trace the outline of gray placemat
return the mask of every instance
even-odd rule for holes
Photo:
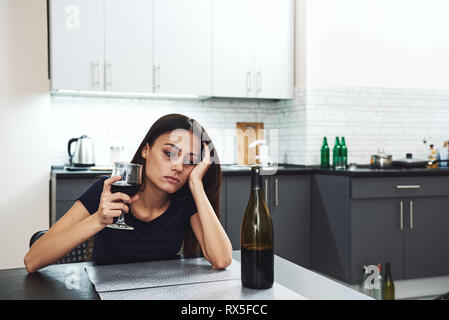
[[[164,300],[168,299],[173,300],[268,300],[308,300],[307,298],[275,282],[273,283],[273,287],[268,289],[250,289],[242,287],[240,278],[237,280],[230,280],[195,283],[180,285],[157,287],[132,290],[103,292],[99,293],[101,300]]]
[[[164,286],[168,286],[202,282],[240,279],[240,263],[235,260],[224,270],[213,270],[209,262],[203,258],[193,258],[191,259],[181,259],[145,262],[138,263],[92,266],[85,267],[89,278],[98,293],[109,291],[136,289]]]

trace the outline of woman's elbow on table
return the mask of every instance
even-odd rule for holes
[[[32,258],[31,260],[28,253],[27,253],[24,258],[24,263],[25,267],[28,272],[29,273],[33,273],[37,270],[33,264]]]
[[[212,268],[215,269],[224,269],[228,267],[232,262],[232,256],[230,257],[226,257],[226,258],[219,261],[213,262],[212,264]]]

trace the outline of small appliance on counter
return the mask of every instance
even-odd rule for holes
[[[92,139],[86,135],[82,135],[81,137],[77,138],[73,138],[69,140],[67,148],[68,148],[68,152],[70,159],[70,167],[66,168],[72,168],[75,170],[81,168],[87,169],[91,167],[95,166],[95,161],[93,143]],[[76,143],[75,150],[72,154],[71,149],[72,143]]]

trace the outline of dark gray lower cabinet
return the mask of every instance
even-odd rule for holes
[[[393,279],[399,280],[404,278],[404,269],[403,271],[404,259],[403,255],[404,249],[403,232],[400,228],[400,201],[396,199],[366,199],[364,200],[353,200],[351,203],[351,213],[350,217],[351,231],[351,253],[350,278],[352,283],[356,283],[362,281],[363,266],[381,263],[383,266],[386,260],[391,263],[391,270]]]
[[[307,174],[302,175],[279,175],[270,177],[270,207],[273,224],[274,234],[274,242],[275,254],[290,261],[310,269],[310,192],[311,176]]]
[[[225,204],[226,216],[226,231],[234,250],[240,250],[240,231],[242,219],[248,203],[251,185],[251,179],[249,175],[240,175],[238,176],[227,176],[225,188],[226,192],[225,198],[226,198]]]
[[[90,187],[90,185],[100,176],[81,178],[58,178],[56,174],[52,174],[51,185],[50,200],[50,227],[69,210],[79,196]]]
[[[285,175],[263,176],[263,192],[272,217],[274,233],[274,254],[305,267],[310,267],[310,186],[311,176],[306,174],[295,175],[294,174]],[[227,176],[226,181],[226,230],[233,246],[234,250],[240,249],[240,231],[242,219],[248,203],[251,185],[250,176]]]
[[[411,188],[396,188],[405,185],[403,181],[397,182],[391,178],[386,179],[376,178],[359,180],[351,177],[324,175],[313,176],[312,188],[312,269],[352,284],[358,283],[362,280],[363,265],[391,262],[393,280],[449,275],[449,196],[432,197],[425,193],[426,189],[418,187],[427,184],[426,177],[419,177],[419,183],[406,184]],[[382,191],[381,195],[375,192],[361,192],[368,189]],[[402,189],[404,197],[400,197]],[[388,189],[394,196],[389,195]]]
[[[449,197],[430,197],[428,198],[419,198],[407,199],[406,204],[407,206],[404,212],[404,219],[407,221],[404,227],[405,247],[405,278],[414,278],[447,275],[449,274]]]

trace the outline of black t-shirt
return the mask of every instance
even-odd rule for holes
[[[131,231],[114,229],[106,227],[95,236],[92,257],[92,261],[98,264],[110,264],[154,260],[176,258],[181,248],[183,241],[185,228],[190,222],[190,218],[197,210],[194,200],[190,195],[186,200],[172,200],[168,209],[162,214],[151,221],[147,222],[137,219],[133,214],[131,208],[128,213],[124,213],[125,223],[135,228]],[[105,176],[95,181],[78,199],[86,208],[90,214],[95,213],[98,209],[104,182],[109,177]]]

